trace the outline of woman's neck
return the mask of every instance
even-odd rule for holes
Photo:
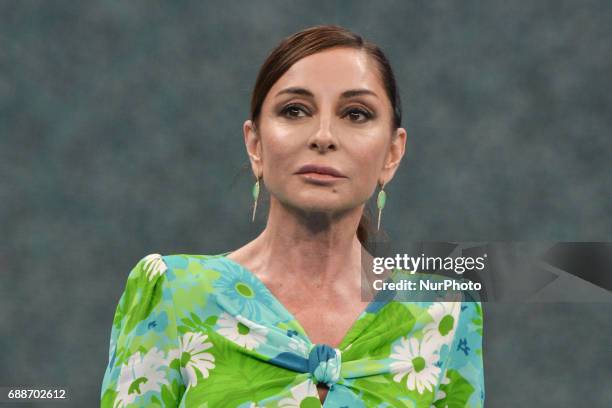
[[[321,213],[306,213],[290,209],[272,200],[266,228],[256,239],[241,249],[241,257],[248,263],[247,268],[255,272],[263,281],[276,281],[290,276],[293,281],[297,280],[314,288],[322,287],[339,280],[360,283],[361,259],[363,248],[356,235],[356,231],[363,209],[357,208],[337,215],[331,216]]]

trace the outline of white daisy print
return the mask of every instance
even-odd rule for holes
[[[182,353],[180,358],[181,366],[181,373],[184,380],[188,385],[193,386],[197,385],[197,375],[198,371],[205,379],[209,376],[209,371],[215,367],[215,356],[205,351],[211,348],[213,344],[206,341],[209,336],[199,333],[190,332],[183,335],[180,340]]]
[[[250,350],[252,350],[265,342],[268,329],[263,326],[253,322],[240,315],[233,316],[223,311],[216,322],[220,327],[217,331],[222,335],[232,341]]]
[[[290,408],[313,407],[311,408],[321,407],[321,404],[315,384],[310,380],[308,380],[291,388],[292,398],[285,398],[279,401],[279,408]]]
[[[461,302],[437,302],[428,307],[428,313],[434,320],[423,328],[424,337],[430,338],[439,343],[451,344],[453,339],[459,316],[461,304]]]
[[[396,382],[401,383],[404,376],[407,375],[406,381],[406,385],[409,390],[416,390],[420,395],[426,390],[432,391],[437,381],[441,369],[433,364],[436,359],[435,355],[438,351],[438,343],[434,340],[429,340],[425,338],[420,342],[415,338],[409,338],[405,337],[400,340],[400,343],[393,347],[393,352],[389,357],[396,360],[390,364],[391,373],[396,373],[393,378]]]
[[[135,399],[149,391],[159,390],[163,384],[167,384],[165,373],[167,367],[164,353],[154,346],[145,354],[138,352],[132,355],[128,360],[121,368],[120,375],[118,381],[118,393],[114,408],[121,408],[133,403]]]
[[[167,266],[163,260],[162,255],[158,254],[151,254],[144,257],[144,261],[143,269],[145,272],[148,279],[151,280],[155,277],[161,275],[167,270]]]

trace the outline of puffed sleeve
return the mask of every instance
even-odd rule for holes
[[[118,303],[114,317],[111,331],[108,364],[104,375],[101,392],[101,407],[177,407],[185,390],[180,370],[180,361],[181,353],[170,283],[170,272],[163,257],[158,254],[151,254],[141,259],[129,274],[125,288]]]
[[[482,305],[480,301],[462,301],[455,336],[449,352],[444,375],[434,403],[434,407],[453,407],[480,408],[484,406],[485,391],[484,382],[483,352],[482,348],[483,340],[482,332],[483,326]]]

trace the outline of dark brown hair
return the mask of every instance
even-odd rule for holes
[[[264,99],[276,81],[294,64],[301,59],[311,55],[333,47],[345,47],[361,50],[371,57],[376,64],[380,78],[393,109],[392,122],[392,130],[399,128],[401,124],[401,103],[394,75],[387,57],[378,46],[364,39],[359,35],[337,25],[319,25],[304,29],[282,40],[280,44],[271,52],[261,67],[255,83],[251,101],[250,113],[252,122],[259,128],[259,119]],[[373,231],[370,210],[365,206],[357,231],[358,240],[364,245]]]

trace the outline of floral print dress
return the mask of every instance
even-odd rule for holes
[[[440,302],[404,302],[374,299],[353,324],[338,347],[312,343],[299,323],[252,272],[226,256],[230,252],[216,255],[149,255],[140,260],[130,272],[115,313],[110,336],[109,360],[102,383],[101,407],[234,407],[245,408],[268,407],[336,408],[345,407],[483,407],[484,383],[482,357],[482,313],[480,301]],[[323,405],[319,399],[316,383],[328,385],[329,389]]]

